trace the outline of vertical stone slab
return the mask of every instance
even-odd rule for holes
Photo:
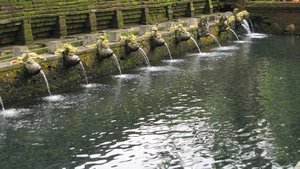
[[[207,0],[206,7],[206,9],[207,13],[212,14],[213,12],[213,5],[212,0]]]
[[[108,36],[109,41],[112,42],[119,42],[121,39],[121,33],[118,29],[117,31],[108,31],[106,32]]]
[[[25,18],[24,20],[23,18],[22,30],[24,43],[27,44],[31,44],[33,41],[33,37],[31,25],[31,19],[29,18]]]
[[[58,21],[59,35],[60,37],[64,37],[67,36],[67,28],[66,21],[66,17],[65,15],[61,15],[59,16],[58,17]]]
[[[149,8],[146,7],[141,10],[143,10],[142,13],[142,24],[149,24],[150,22]]]
[[[51,41],[47,43],[48,51],[49,53],[54,54],[56,50],[63,47],[63,45],[62,41]]]
[[[84,36],[83,41],[83,46],[88,46],[89,45],[96,44],[98,35],[96,33],[94,34],[88,34]]]
[[[92,33],[97,31],[97,22],[96,13],[92,11],[89,13],[89,18],[88,23],[90,30]]]
[[[115,13],[113,21],[113,28],[120,29],[124,27],[124,23],[122,10],[115,10]]]
[[[190,17],[194,17],[194,10],[195,12],[193,0],[190,0],[189,4],[188,5],[188,16]]]
[[[173,20],[173,11],[172,6],[168,5],[170,6],[165,7],[167,8],[167,14],[168,20]]]
[[[27,46],[15,46],[14,48],[13,46],[12,53],[13,58],[14,57],[18,57],[22,55],[22,53],[30,51],[29,50]]]

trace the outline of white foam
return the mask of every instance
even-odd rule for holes
[[[152,66],[148,67],[145,67],[141,69],[144,70],[152,72],[165,71],[177,70],[177,69],[171,66]]]
[[[82,87],[87,88],[96,88],[100,86],[100,84],[92,83],[88,83],[90,84],[86,84],[82,85]]]
[[[244,40],[240,40],[238,41],[234,41],[234,43],[242,44],[247,43],[251,43],[251,41]]]
[[[268,37],[268,35],[267,34],[255,33],[250,33],[252,34],[247,34],[247,36],[251,38],[255,38],[259,39]]]
[[[211,50],[214,51],[226,51],[237,50],[240,48],[236,46],[221,46],[223,47],[218,47]]]
[[[1,111],[0,110],[0,115],[7,118],[18,117],[21,113],[30,110],[28,109],[15,109],[11,108],[13,109],[9,109]]]
[[[203,53],[191,54],[189,55],[191,56],[206,57],[215,57],[226,56],[230,56],[233,54],[229,52],[201,52]]]
[[[124,74],[120,75],[113,76],[116,78],[127,79],[131,79],[136,78],[139,76],[137,75],[127,74]]]
[[[43,98],[45,99],[43,100],[50,102],[57,102],[61,101],[65,99],[65,97],[61,95],[51,95]]]
[[[173,59],[171,60],[163,60],[163,62],[168,63],[180,63],[184,62],[184,59]]]

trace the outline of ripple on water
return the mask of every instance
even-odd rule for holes
[[[4,110],[0,112],[0,115],[6,118],[18,117],[18,115],[19,117],[22,113],[27,112],[31,109],[24,109],[20,108],[22,109],[10,109]]]
[[[65,97],[61,95],[51,95],[43,98],[45,99],[43,100],[50,102],[57,102],[61,101],[65,99]]]

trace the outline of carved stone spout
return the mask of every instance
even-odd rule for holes
[[[190,39],[190,34],[187,32],[182,32],[178,30],[175,30],[175,35],[176,39],[178,42],[182,41],[186,41]]]
[[[41,66],[32,58],[28,58],[27,61],[24,62],[24,64],[26,71],[27,75],[30,75],[31,76],[39,74],[41,70]]]
[[[133,52],[138,51],[139,49],[139,45],[136,40],[135,38],[137,37],[134,36],[129,36],[131,37],[126,37],[125,42],[124,40],[125,44],[125,51],[128,56],[131,52]]]
[[[62,55],[63,59],[63,64],[65,68],[69,68],[70,67],[75,66],[80,63],[80,58],[76,55],[75,54],[77,50],[77,48],[70,44],[64,44],[63,48],[62,49],[58,49],[56,52],[57,55]]]
[[[75,66],[80,63],[80,59],[77,55],[73,54],[63,54],[63,58],[64,66],[68,68],[69,67]]]
[[[24,64],[25,70],[25,76],[32,76],[37,74],[40,73],[41,69],[40,63],[39,65],[36,60],[37,59],[42,59],[42,57],[33,52],[26,51],[26,52],[21,55],[21,57],[19,57],[19,60]]]
[[[153,29],[152,27],[151,35],[149,41],[150,39],[150,44],[151,48],[159,47],[164,45],[165,44],[165,40],[161,37],[161,35],[158,31],[156,27],[154,27]]]
[[[210,31],[209,26],[208,20],[207,17],[203,17],[205,18],[201,18],[200,22],[198,24],[198,35],[199,39],[201,37],[205,37],[209,36]]]
[[[96,46],[97,44],[97,54],[99,58],[100,59],[107,58],[111,57],[114,53],[112,49],[110,49],[108,42],[108,40],[105,40],[101,39],[103,40],[98,40]]]
[[[245,19],[249,19],[250,17],[250,15],[248,11],[244,10],[235,14],[236,20],[240,22],[244,20]]]
[[[220,18],[219,21],[218,25],[218,29],[219,33],[228,31],[230,28],[228,24],[227,17],[224,13]]]

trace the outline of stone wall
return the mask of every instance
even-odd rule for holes
[[[277,34],[300,34],[300,3],[282,2],[278,2],[262,3],[264,2],[256,3],[253,2],[246,5],[246,9],[251,13],[251,17],[254,22],[255,22],[256,26],[256,30],[268,33]]]
[[[79,33],[94,32],[100,30],[112,28],[120,28],[127,27],[138,24],[151,24],[159,22],[164,22],[169,20],[198,15],[205,13],[210,13],[219,9],[222,5],[222,1],[216,0],[129,0],[67,0],[0,0],[0,46],[4,46],[14,44],[30,44],[35,40],[56,37],[62,37]],[[228,4],[228,0],[223,2]]]
[[[25,70],[23,64],[9,65],[9,61],[7,65],[0,61],[0,95],[6,103],[31,96],[39,96],[48,94],[43,79],[39,76],[26,77],[24,74]],[[52,93],[57,94],[66,90],[71,85],[78,85],[85,83],[82,71],[78,65],[70,68],[65,68],[63,65],[63,60],[61,56],[51,55],[47,54],[46,60],[40,62],[42,69],[45,73],[48,79]],[[108,58],[99,61],[96,56],[96,49],[85,48],[81,46],[77,54],[81,59],[87,72],[88,77],[91,83],[98,77],[110,74],[117,74],[117,69],[112,59]],[[120,42],[114,42],[110,44],[115,53],[120,60],[120,64],[123,71],[136,67],[145,66],[145,63],[143,58],[139,52],[134,52],[130,54],[126,54],[125,50],[124,43]],[[191,40],[177,43],[174,32],[169,32],[167,28],[168,23],[161,23],[159,29],[162,30],[162,35],[170,48],[172,55],[182,55],[188,51],[196,50],[195,44]],[[168,53],[165,46],[154,48],[150,48],[149,39],[140,36],[138,40],[140,47],[144,49],[152,63],[155,61],[162,59],[169,59]],[[214,43],[213,39],[208,37],[197,39],[197,28],[190,28],[189,31],[201,47]],[[216,36],[218,36],[216,25],[218,19],[215,14],[209,17],[212,25],[210,32]],[[232,33],[223,33],[218,37],[221,40],[232,36]],[[184,21],[184,25],[188,26],[193,23],[198,23],[194,20],[188,19]],[[132,31],[132,28],[127,30],[123,30],[121,32]]]

